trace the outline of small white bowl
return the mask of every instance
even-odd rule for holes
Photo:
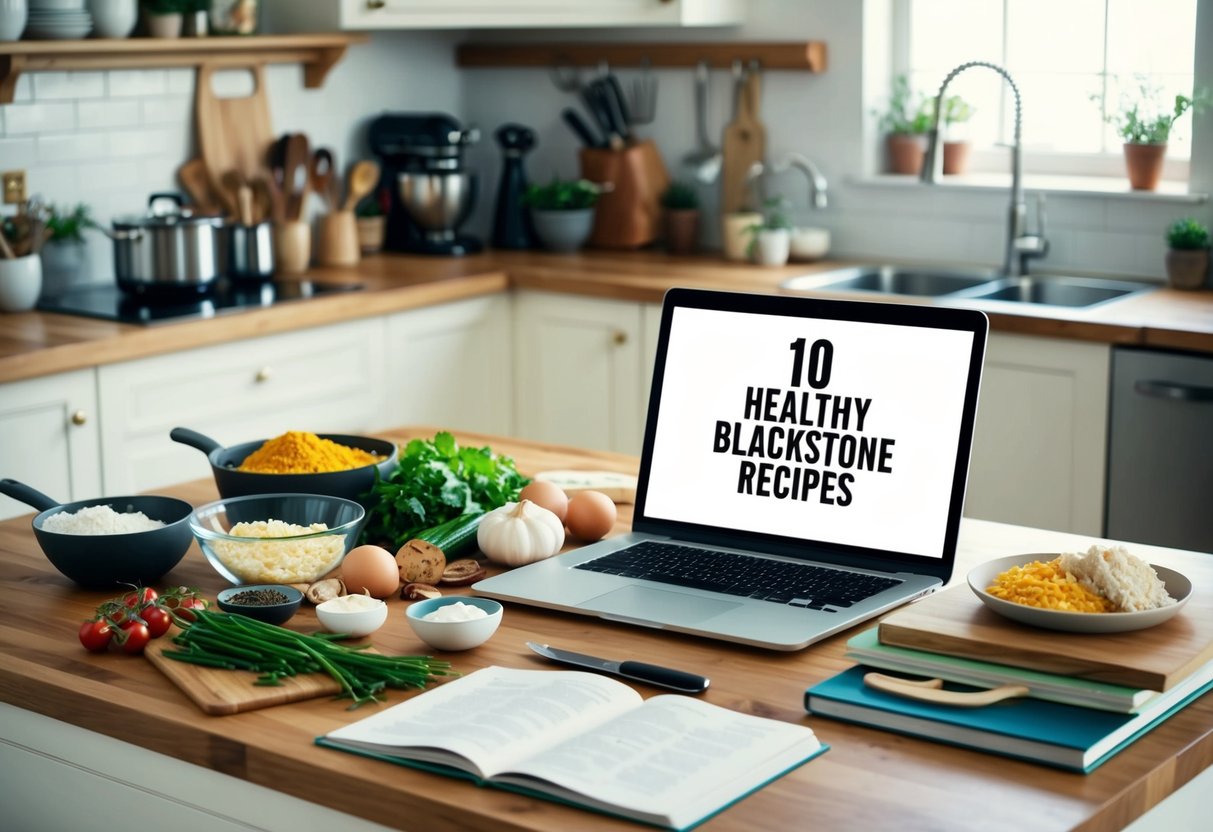
[[[792,230],[790,236],[790,260],[805,262],[821,259],[828,253],[830,245],[830,231],[824,228],[810,227],[799,227]]]
[[[471,649],[485,643],[497,630],[502,620],[503,606],[495,600],[477,597],[451,596],[415,602],[406,608],[406,617],[415,634],[427,644],[439,650],[454,651]],[[488,615],[473,620],[451,622],[425,621],[424,617],[439,608],[460,602],[483,609]]]
[[[317,616],[322,626],[330,632],[347,634],[357,638],[369,635],[377,630],[387,621],[388,607],[382,600],[375,599],[376,605],[364,610],[340,610],[342,598],[334,598],[319,604],[316,608]]]

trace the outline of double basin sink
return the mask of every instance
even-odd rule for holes
[[[852,267],[791,277],[781,283],[780,288],[791,291],[835,291],[1009,302],[1076,308],[1092,306],[1153,288],[1149,284],[1068,276],[1040,276],[1006,277],[992,271],[915,267],[897,267],[884,265]]]

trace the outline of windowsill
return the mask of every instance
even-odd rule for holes
[[[1189,193],[1185,182],[1161,182],[1157,191],[1131,191],[1124,177],[1065,176],[1046,174],[1026,174],[1023,181],[1025,191],[1071,196],[1124,199],[1191,204],[1202,204],[1210,201],[1209,193]],[[890,174],[848,178],[848,184],[861,187],[888,188],[936,187],[970,191],[1009,191],[1011,176],[1007,173],[975,173],[961,176],[942,177],[938,185],[922,185],[917,176]]]

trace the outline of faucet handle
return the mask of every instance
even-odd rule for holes
[[[1046,237],[1047,223],[1047,213],[1046,194],[1042,192],[1035,194],[1035,200],[1034,198],[1036,214],[1036,230],[1035,235],[1043,239]]]

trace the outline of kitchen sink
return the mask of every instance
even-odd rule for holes
[[[963,292],[963,296],[971,299],[1005,301],[1068,307],[1087,307],[1153,288],[1147,284],[1066,276],[1040,277],[1025,277],[1000,279],[979,290]]]
[[[780,284],[782,288],[794,291],[825,290],[870,292],[916,296],[939,296],[984,285],[996,279],[998,274],[992,272],[923,268],[906,268],[887,266],[863,266],[792,277]]]

